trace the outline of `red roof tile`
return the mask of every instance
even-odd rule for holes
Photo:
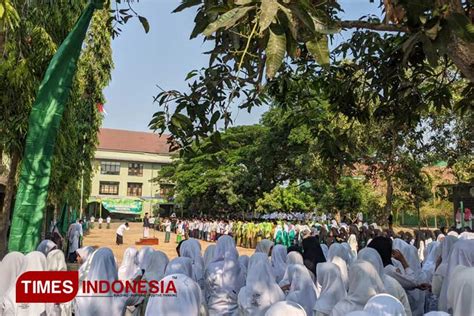
[[[169,144],[167,144],[167,135],[160,136],[150,132],[141,132],[125,130],[102,128],[98,134],[99,142],[98,149],[114,151],[133,152],[147,153],[164,154],[169,154]]]

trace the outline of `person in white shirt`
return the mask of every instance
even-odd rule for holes
[[[106,219],[107,226],[105,227],[108,229],[110,229],[111,218],[109,215]]]
[[[99,225],[99,229],[103,228],[102,227],[103,219],[100,217],[98,220]]]
[[[171,221],[168,219],[166,219],[164,223],[165,231],[165,243],[169,243],[170,242],[171,226]]]
[[[125,222],[118,227],[116,231],[116,244],[119,245],[123,244],[123,235],[126,230],[129,230],[129,226],[128,222]]]
[[[95,218],[96,217],[92,216],[90,218],[90,228],[93,229],[94,228]]]

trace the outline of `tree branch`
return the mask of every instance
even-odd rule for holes
[[[340,23],[340,27],[348,29],[346,28],[368,29],[378,31],[397,32],[410,33],[410,30],[405,26],[401,26],[393,24],[376,23],[364,21],[354,20],[352,21],[341,21]]]

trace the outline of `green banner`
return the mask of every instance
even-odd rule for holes
[[[68,99],[75,74],[84,39],[95,8],[100,6],[100,1],[94,0],[86,8],[74,27],[63,42],[51,60],[39,89],[29,117],[28,129],[24,156],[22,161],[18,187],[11,228],[8,247],[9,251],[17,251],[25,253],[35,250],[40,240],[40,234],[42,229],[43,215],[46,206],[51,170],[51,164],[54,152],[55,142],[65,105]]]
[[[136,215],[140,215],[142,211],[143,207],[143,201],[139,200],[127,199],[111,199],[113,198],[107,199],[102,199],[102,206],[106,209],[111,213],[131,214]]]

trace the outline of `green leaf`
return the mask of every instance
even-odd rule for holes
[[[262,0],[260,11],[259,21],[260,33],[261,33],[267,29],[273,21],[278,11],[279,6],[277,1],[275,0]]]
[[[222,28],[228,29],[236,24],[238,20],[239,20],[247,14],[247,12],[254,8],[253,6],[251,7],[238,7],[231,10],[227,12],[220,16],[216,21],[212,23],[207,26],[203,33],[206,36],[210,36],[219,29]]]
[[[322,21],[315,17],[312,17],[313,22],[314,24],[314,28],[315,32],[323,34],[330,35],[335,34],[340,32],[341,28],[336,26],[331,26],[326,23],[322,22]]]
[[[185,81],[186,81],[192,78],[198,74],[197,70],[192,70],[192,71],[188,73],[185,79]]]
[[[210,120],[210,125],[214,125],[220,118],[221,114],[219,111],[215,111],[217,112],[214,112]]]
[[[142,16],[138,16],[139,20],[143,27],[145,31],[145,33],[148,33],[150,29],[149,23],[147,19],[146,18]]]
[[[201,0],[183,0],[181,4],[175,9],[171,12],[174,13],[179,12],[187,8],[201,4]]]
[[[4,3],[0,3],[0,18],[4,18],[3,17],[5,10],[3,4]]]
[[[285,56],[286,48],[286,36],[280,27],[270,27],[270,34],[266,49],[266,74],[268,78],[273,78],[280,67],[282,63]]]
[[[328,41],[327,36],[323,35],[321,38],[313,40],[306,42],[306,46],[308,50],[317,62],[322,66],[328,66],[330,62],[329,59],[329,54]]]

